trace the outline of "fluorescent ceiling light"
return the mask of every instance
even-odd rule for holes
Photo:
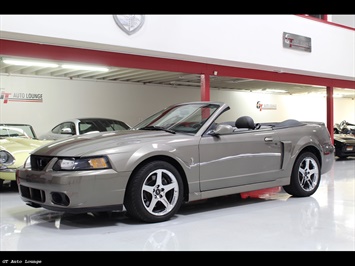
[[[327,86],[315,85],[311,85],[311,87],[318,88],[324,88]]]
[[[2,61],[6,64],[22,66],[32,66],[47,67],[56,68],[60,66],[58,64],[38,61],[25,60],[13,59],[4,59],[3,57]],[[61,65],[62,68],[78,70],[79,70],[100,71],[105,72],[109,71],[109,69],[104,67],[93,66],[85,65],[65,64]]]
[[[59,66],[59,65],[52,63],[43,62],[37,61],[21,60],[15,59],[3,59],[2,61],[6,64],[16,65],[21,66],[35,66],[46,67],[50,67],[55,68]]]
[[[228,83],[235,83],[233,84],[247,82],[252,81],[256,81],[253,79],[239,79],[241,80],[237,80],[225,81]]]
[[[276,92],[283,93],[287,93],[287,91],[286,90],[278,89],[266,89],[267,92]]]
[[[100,71],[105,72],[109,71],[109,69],[105,67],[90,66],[86,65],[79,65],[69,64],[65,64],[60,67],[67,69],[83,70],[96,71]]]
[[[269,92],[278,93],[287,93],[287,92],[286,90],[276,89],[257,89],[259,90],[254,90],[254,92],[269,93]]]
[[[327,94],[323,92],[312,92],[310,93],[305,93],[305,94],[318,96],[327,97]],[[333,98],[340,98],[344,97],[344,94],[338,93],[334,93],[333,96]]]

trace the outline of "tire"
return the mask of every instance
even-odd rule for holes
[[[296,160],[291,174],[291,180],[290,185],[284,186],[283,189],[288,193],[296,197],[306,197],[310,196],[315,193],[319,186],[321,177],[321,170],[319,161],[313,153],[309,152],[305,152],[301,154]]]
[[[12,181],[11,180],[10,185],[11,190],[16,191],[18,191],[18,189],[19,191],[18,186],[16,181]]]
[[[124,203],[128,215],[132,217],[148,223],[153,223],[166,221],[176,214],[180,207],[183,201],[183,185],[181,177],[178,171],[170,164],[164,161],[153,161],[139,168],[133,175],[127,187]]]
[[[347,159],[348,156],[338,156],[338,158],[342,160]]]

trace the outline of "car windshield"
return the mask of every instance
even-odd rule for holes
[[[110,119],[82,119],[79,123],[79,134],[83,134],[91,132],[99,132],[110,131],[123,130],[127,130],[131,128],[126,124],[124,122]]]
[[[151,116],[134,127],[134,129],[139,130],[163,130],[171,132],[196,133],[210,116],[218,109],[219,105],[207,103],[191,103],[185,104],[172,106],[157,113]]]
[[[37,137],[36,136],[31,126],[30,125],[20,124],[1,124],[0,127],[0,137],[2,138],[13,137],[17,137],[30,138],[34,139]]]

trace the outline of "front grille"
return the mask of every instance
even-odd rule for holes
[[[45,168],[52,158],[52,157],[41,156],[31,155],[30,159],[31,163],[31,166],[32,170],[38,171],[42,171]]]
[[[21,196],[28,199],[43,203],[45,202],[45,192],[42,190],[31,188],[22,185],[21,184],[19,188],[20,190]]]

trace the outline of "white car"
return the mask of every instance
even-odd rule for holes
[[[28,124],[21,124],[8,123],[4,124],[0,124],[0,191],[4,184],[10,184],[11,187],[17,189],[16,178],[15,173],[17,168],[23,165],[25,161],[31,152],[42,145],[52,142],[53,141],[38,140],[35,132],[32,126]]]
[[[60,123],[54,127],[47,133],[39,137],[41,139],[51,140],[55,140],[64,138],[75,135],[80,135],[88,133],[110,131],[123,130],[127,130],[131,128],[129,125],[122,121],[106,118],[75,118]]]

